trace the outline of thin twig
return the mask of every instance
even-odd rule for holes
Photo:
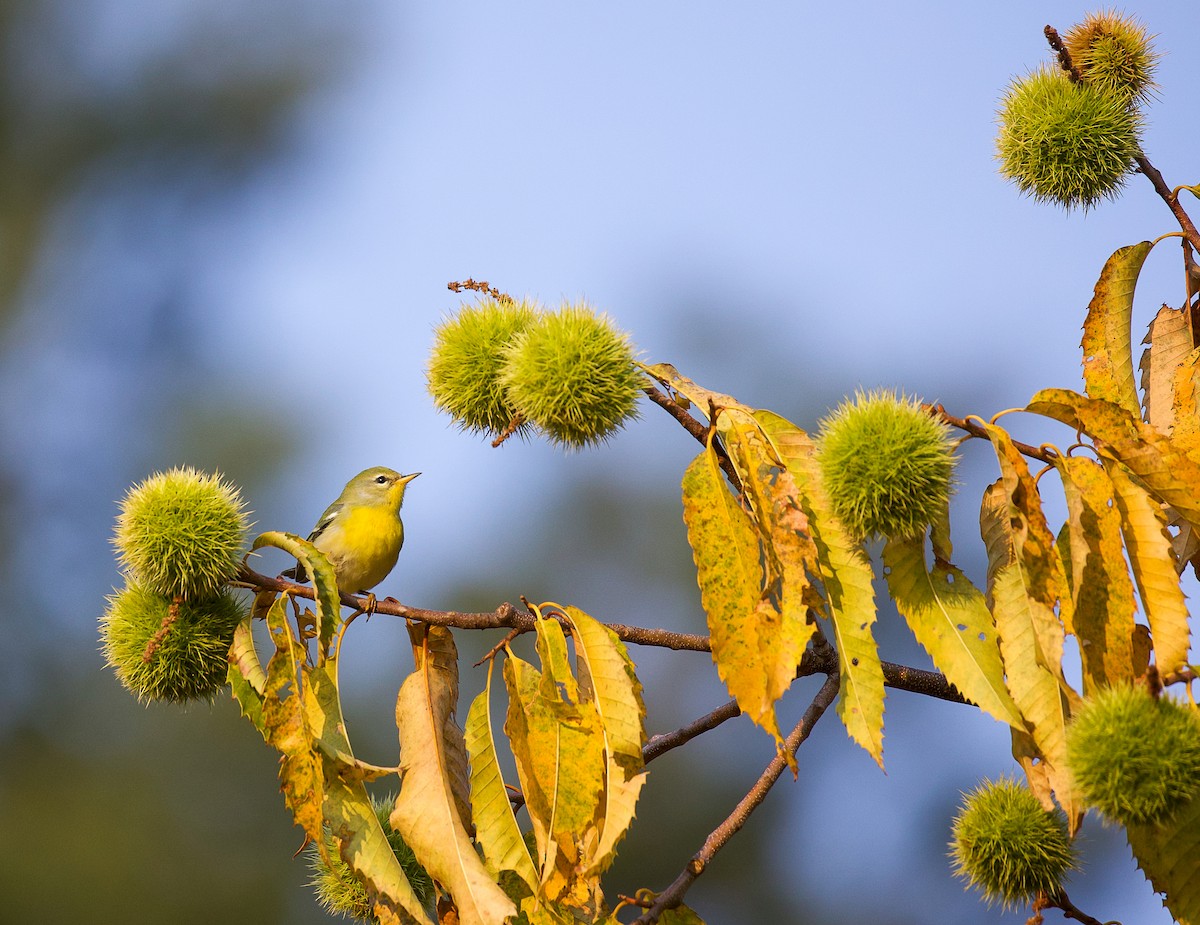
[[[1112,923],[1104,923],[1078,909],[1069,899],[1065,892],[1060,891],[1054,895],[1046,897],[1046,904],[1061,910],[1065,918],[1072,919],[1088,925],[1112,925]]]
[[[922,406],[927,412],[941,420],[945,423],[964,431],[974,437],[990,441],[987,431],[977,422],[953,416],[940,403],[936,405],[926,404]],[[1043,447],[1036,447],[1014,440],[1013,445],[1019,452],[1028,457],[1037,459],[1051,466],[1057,457],[1053,452]]]
[[[1168,206],[1176,218],[1186,238],[1196,250],[1200,250],[1200,232],[1180,202],[1176,193],[1168,186],[1160,172],[1153,165],[1144,154],[1139,154],[1134,159],[1138,166],[1140,172],[1145,175],[1152,184],[1155,190]]]
[[[632,925],[653,925],[666,909],[677,907],[692,884],[704,871],[724,845],[744,826],[750,815],[762,802],[787,766],[787,761],[778,753],[768,765],[761,776],[729,815],[708,837],[699,851],[691,858],[683,871],[669,887],[657,896],[653,903]],[[839,683],[836,675],[827,678],[800,720],[786,738],[783,746],[793,754],[807,738],[813,727],[832,703],[837,694]]]
[[[647,384],[642,390],[646,395],[669,414],[703,446],[707,446],[709,428],[657,387]],[[718,443],[718,457],[721,467],[736,491],[741,492],[741,480],[723,448]]]
[[[690,723],[670,733],[654,735],[646,743],[642,750],[644,763],[648,763],[668,751],[684,744],[697,736],[718,726],[724,722],[740,715],[741,711],[734,699]]]
[[[1055,28],[1049,24],[1044,27],[1044,34],[1048,42],[1057,55],[1061,66],[1075,84],[1083,81],[1083,75],[1074,63],[1059,34]]]

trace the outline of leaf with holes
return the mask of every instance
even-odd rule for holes
[[[1004,683],[1004,671],[994,621],[981,592],[952,564],[936,559],[931,570],[926,568],[924,535],[905,539],[890,538],[885,544],[883,554],[889,588],[897,607],[918,640],[929,653],[936,666],[963,695],[992,716],[1019,729],[1024,729],[1022,718]]]

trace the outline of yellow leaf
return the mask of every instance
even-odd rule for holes
[[[468,712],[464,733],[471,765],[471,805],[477,840],[483,851],[490,872],[496,877],[503,870],[513,870],[533,892],[537,892],[539,879],[515,816],[499,765],[490,716],[491,677],[494,660],[490,660],[485,688],[473,701]]]
[[[1190,324],[1186,310],[1172,308],[1164,304],[1151,322],[1143,342],[1148,345],[1141,358],[1141,384],[1144,395],[1144,418],[1152,427],[1165,434],[1171,434],[1176,423],[1175,400],[1175,382],[1176,372],[1193,348]]]
[[[1004,672],[995,626],[983,596],[958,569],[948,562],[935,559],[932,571],[926,568],[924,535],[906,539],[891,538],[884,545],[883,556],[888,584],[894,601],[918,640],[929,653],[937,667],[963,695],[993,717],[1018,729],[1025,728],[1019,712],[1004,684]]]
[[[1120,248],[1107,261],[1096,284],[1085,322],[1082,345],[1084,357],[1083,370],[1087,394],[1092,398],[1103,399],[1119,405],[1134,415],[1140,414],[1132,361],[1130,321],[1135,287],[1142,266],[1153,244],[1147,240],[1137,244]]]
[[[633,820],[638,797],[646,779],[642,749],[646,739],[644,724],[645,709],[641,694],[641,686],[624,645],[614,632],[579,609],[569,606],[561,609],[572,628],[581,689],[597,710],[602,730],[605,762],[603,805],[599,812],[600,835],[593,856],[585,859],[582,875],[586,877],[603,873],[615,857],[615,848]]]
[[[1037,392],[1026,410],[1053,418],[1086,434],[1092,438],[1100,455],[1121,461],[1157,499],[1169,505],[1194,526],[1200,525],[1200,463],[1189,457],[1178,444],[1117,405],[1104,401],[1090,399],[1064,389],[1048,389]]]
[[[840,688],[837,711],[850,737],[866,750],[882,768],[884,698],[885,690],[881,662],[872,631],[877,612],[873,586],[874,572],[860,544],[852,540],[835,516],[822,487],[814,455],[815,445],[804,431],[770,411],[759,410],[754,414],[797,483],[816,547],[820,574],[825,591],[826,605],[835,636],[834,644],[839,654]]]
[[[772,735],[781,751],[784,745],[773,706],[793,680],[811,629],[796,617],[785,615],[772,597],[772,588],[764,587],[759,529],[726,487],[720,471],[712,444],[690,464],[683,478],[684,517],[693,554],[702,601],[708,620],[713,657],[720,677],[745,714]]]
[[[1054,612],[1057,607],[1069,608],[1071,603],[1054,537],[1043,512],[1040,492],[1023,456],[1016,448],[1007,432],[997,425],[984,425],[997,455],[1008,515],[1001,520],[1008,532],[1014,562],[1022,571],[1021,580],[1027,594],[1043,605],[1047,618],[1038,629],[1039,643],[1049,669],[1057,674],[1061,665],[1063,630]]]
[[[457,654],[450,631],[445,627],[421,626],[414,631],[415,670],[402,684],[397,701],[396,713],[401,742],[401,788],[390,820],[424,868],[452,895],[462,925],[499,925],[517,912],[516,907],[489,875],[469,836],[461,797],[457,751],[465,755],[465,746],[452,741],[453,714],[457,698]]]
[[[1114,502],[1112,484],[1101,465],[1083,457],[1058,457],[1056,463],[1067,500],[1074,603],[1071,629],[1079,641],[1083,669],[1084,695],[1089,697],[1096,689],[1135,678],[1133,652],[1134,616],[1135,605],[1132,586],[1126,566],[1120,530],[1120,517]]]
[[[747,411],[752,410],[731,396],[706,389],[679,373],[673,365],[668,363],[663,363],[643,368],[647,373],[669,388],[673,392],[697,407],[706,416],[715,414],[714,409],[735,408]]]
[[[1044,761],[1047,778],[1068,818],[1073,833],[1085,811],[1082,798],[1076,793],[1066,760],[1066,730],[1070,716],[1069,704],[1058,662],[1044,653],[1040,635],[1045,625],[1056,620],[1043,603],[1030,596],[1020,566],[1016,561],[998,570],[993,590],[993,609],[1005,667],[1007,686],[1029,727],[1030,734]],[[1057,661],[1061,661],[1061,636]]]
[[[539,881],[547,898],[572,904],[584,903],[599,888],[595,877],[582,876],[582,865],[597,854],[605,788],[604,731],[594,702],[581,697],[581,687],[570,672],[565,639],[560,625],[552,619],[538,621],[538,651],[543,671],[510,654],[503,669],[509,696],[509,708],[505,728],[511,744],[538,847]]]
[[[1143,489],[1129,478],[1122,466],[1109,462],[1105,468],[1112,482],[1121,516],[1121,529],[1143,607],[1149,622],[1157,669],[1164,677],[1186,666],[1189,646],[1189,617],[1180,583],[1165,514]]]
[[[1173,426],[1170,432],[1174,443],[1194,457],[1200,438],[1200,367],[1200,348],[1195,348],[1185,355],[1174,369],[1171,393],[1171,418]]]

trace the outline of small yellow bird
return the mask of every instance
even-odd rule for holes
[[[386,577],[395,565],[404,540],[403,525],[399,515],[407,484],[422,473],[403,475],[387,467],[374,467],[363,471],[350,480],[335,501],[325,510],[307,539],[331,561],[339,589],[345,592],[368,592]],[[307,581],[305,570],[299,565],[281,574],[296,581]]]

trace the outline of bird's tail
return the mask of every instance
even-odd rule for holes
[[[307,583],[309,579],[308,574],[304,567],[297,562],[297,565],[281,572],[280,577],[301,583]]]

